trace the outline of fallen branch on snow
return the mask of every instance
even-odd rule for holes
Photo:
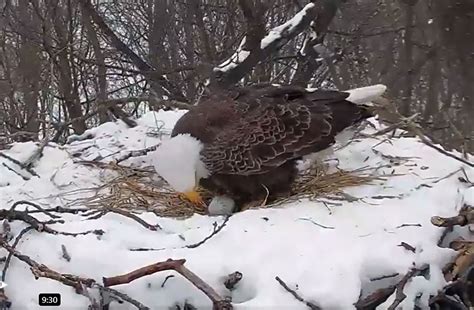
[[[156,150],[160,144],[159,144],[140,150],[131,151],[115,160],[116,165],[117,164],[128,159],[132,157],[138,157],[147,155],[147,153],[151,152]]]
[[[212,233],[201,241],[194,244],[187,245],[184,247],[189,248],[196,248],[201,245],[203,244],[221,231],[226,225],[230,217],[231,216],[226,216],[226,217],[223,222],[219,225],[217,225],[217,222],[214,222],[213,226],[214,228]]]
[[[84,289],[83,284],[87,287],[91,287],[95,280],[88,278],[84,278],[69,274],[62,274],[55,271],[43,264],[40,264],[32,259],[28,256],[21,253],[17,251],[4,240],[0,238],[0,246],[7,250],[11,255],[28,264],[33,274],[36,278],[40,278],[40,277],[52,279],[60,282],[75,289],[77,293],[81,294]]]
[[[405,287],[409,280],[413,279],[412,278],[424,273],[429,270],[429,266],[425,266],[421,268],[414,268],[407,272],[403,278],[399,281],[395,287],[396,288],[395,299],[392,304],[388,307],[388,310],[396,310],[397,308],[403,300],[407,297],[404,293],[403,291]]]
[[[56,219],[44,222],[40,221],[34,217],[30,215],[28,211],[18,211],[14,208],[20,204],[27,204],[36,208],[40,211],[49,216],[55,218],[59,217],[51,214],[52,213],[47,212],[37,205],[33,203],[26,201],[20,201],[13,204],[10,210],[0,210],[0,220],[5,219],[11,221],[15,220],[19,220],[24,222],[28,224],[34,229],[39,232],[44,232],[56,235],[63,235],[77,237],[75,236],[91,234],[102,235],[106,232],[100,229],[98,229],[82,232],[74,233],[58,231],[54,229],[49,227],[48,224],[63,223],[65,222],[62,220]]]
[[[25,181],[31,180],[30,179],[30,177],[27,177],[23,175],[8,165],[6,163],[2,162],[2,165],[10,171],[11,171],[20,177]]]
[[[290,288],[289,287],[280,277],[276,276],[275,279],[285,290],[291,294],[299,301],[303,303],[311,309],[314,310],[321,310],[321,308],[313,303],[310,302],[305,300],[300,296],[296,293],[296,291]]]
[[[35,161],[41,157],[44,149],[50,141],[49,136],[46,135],[40,143],[38,148],[21,164],[26,168],[31,168]]]
[[[474,167],[474,163],[455,155],[432,143],[430,138],[425,134],[419,124],[414,121],[418,117],[418,113],[408,117],[405,117],[399,113],[397,109],[393,103],[392,105],[392,111],[395,115],[400,121],[385,128],[373,134],[373,136],[382,135],[394,130],[398,129],[402,129],[407,131],[413,134],[419,138],[424,144],[432,148],[446,156],[450,157],[471,167]]]
[[[468,292],[472,291],[473,285],[468,279],[471,272],[471,279],[474,275],[474,242],[461,239],[456,239],[450,243],[450,247],[459,252],[453,261],[444,266],[443,271],[446,281],[451,282],[446,286],[435,296],[431,296],[429,302],[431,307],[438,307],[438,309],[469,309],[466,307],[472,307],[474,301],[469,300],[469,296]],[[407,296],[402,292],[406,284],[413,278],[425,272],[427,267],[419,269],[412,269],[396,284],[383,288],[378,289],[371,294],[360,300],[353,305],[359,310],[365,310],[374,309],[386,301],[392,294],[396,292],[396,298],[392,304],[388,309],[396,309]],[[459,216],[448,218],[435,217],[442,219],[432,224],[445,228],[437,244],[441,246],[448,233],[452,231],[453,225],[458,225],[466,223],[465,214],[473,207],[465,206],[461,209]],[[460,298],[453,298],[454,294]],[[409,248],[406,244],[404,247]]]
[[[135,221],[144,227],[152,231],[157,231],[158,229],[162,229],[160,225],[158,224],[153,225],[148,223],[136,215],[123,209],[115,208],[104,208],[96,211],[98,212],[98,213],[92,217],[87,218],[90,219],[97,219],[101,217],[110,212],[111,213],[115,213],[126,217],[131,219]]]
[[[458,216],[450,217],[446,218],[437,216],[433,216],[431,219],[431,223],[436,226],[441,227],[450,227],[458,225],[461,226],[465,226],[470,224],[474,224],[474,208],[470,206],[466,205],[461,209],[461,210]]]
[[[94,279],[81,277],[70,274],[63,274],[51,269],[45,265],[37,262],[28,256],[20,253],[7,243],[4,239],[0,238],[0,246],[9,252],[9,255],[13,256],[30,266],[30,270],[37,279],[41,277],[51,279],[59,282],[67,286],[74,288],[76,293],[85,296],[90,299],[89,293],[87,292],[87,288],[95,287],[102,291],[109,293],[135,306],[140,310],[149,310],[149,308],[125,294],[117,291],[110,288],[106,288],[101,285],[96,283]],[[6,298],[0,290],[0,306],[11,303],[8,299],[3,299],[2,295]],[[98,309],[93,303],[89,309]],[[5,307],[0,309],[6,309]]]
[[[0,156],[9,160],[13,163],[17,165],[22,169],[26,170],[29,173],[34,176],[39,177],[39,175],[30,167],[25,165],[21,162],[14,158],[8,155],[1,152],[0,151]]]
[[[353,305],[355,306],[357,310],[361,310],[376,309],[376,307],[380,305],[386,301],[395,291],[396,290],[396,286],[395,285],[391,285],[390,287],[377,289],[376,291],[366,297],[362,299],[360,299]]]
[[[205,294],[212,301],[214,310],[227,310],[233,308],[231,303],[223,298],[211,287],[195,274],[184,266],[185,259],[174,260],[170,259],[166,261],[160,262],[140,268],[123,275],[111,277],[104,277],[103,282],[105,287],[108,287],[116,285],[129,283],[139,278],[162,271],[169,270],[173,270],[179,273]]]

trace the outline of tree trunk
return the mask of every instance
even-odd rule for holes
[[[401,113],[406,116],[409,116],[411,113],[411,108],[413,88],[413,28],[412,28],[414,17],[414,7],[417,1],[418,0],[403,0],[406,6],[405,15],[405,24],[404,45],[404,58],[403,63],[404,71],[406,74],[403,85],[404,85],[402,92],[402,102]]]
[[[97,34],[92,24],[90,17],[82,12],[82,20],[85,27],[89,42],[91,43],[94,53],[97,66],[96,93],[96,102],[99,106],[99,113],[98,113],[100,124],[104,123],[110,120],[107,111],[107,109],[101,104],[107,100],[107,84],[105,58],[101,48]]]

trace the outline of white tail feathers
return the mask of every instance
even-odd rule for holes
[[[382,94],[386,91],[387,87],[382,84],[378,84],[370,86],[364,87],[343,91],[350,94],[346,100],[359,105],[373,105],[372,101],[373,101],[381,97]]]

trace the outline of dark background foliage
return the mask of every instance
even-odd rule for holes
[[[388,98],[396,104],[401,114],[408,116],[418,113],[416,119],[429,136],[448,147],[472,152],[474,148],[474,2],[470,0],[319,0],[293,32],[287,31],[278,43],[261,50],[259,41],[273,28],[290,19],[309,2],[301,0],[182,0],[178,1],[156,0],[0,0],[0,145],[16,141],[36,140],[46,136],[61,143],[69,133],[81,133],[92,126],[118,118],[125,120],[133,127],[131,116],[161,107],[182,106],[195,103],[203,92],[218,87],[265,82],[295,84],[304,86],[345,89],[383,82],[388,86]],[[251,53],[244,62],[236,64],[234,69],[224,72],[214,69],[235,53],[239,47]]]

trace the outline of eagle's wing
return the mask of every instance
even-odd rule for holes
[[[283,96],[279,93],[274,95],[270,94],[235,102],[235,115],[216,137],[212,143],[206,145],[201,153],[203,161],[212,173],[249,175],[263,173],[289,160],[306,155],[310,152],[311,146],[320,141],[324,144],[321,148],[327,147],[335,140],[331,133],[331,110],[325,103],[343,101],[349,94],[337,92],[319,92],[312,98],[303,97],[289,98],[294,95]]]

